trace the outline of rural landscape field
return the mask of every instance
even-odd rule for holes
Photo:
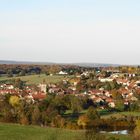
[[[140,0],[47,0],[0,0],[0,140],[140,140],[140,48]]]
[[[59,75],[51,76],[47,76],[44,74],[40,74],[38,75],[34,75],[22,76],[18,76],[14,78],[17,79],[19,78],[23,81],[27,82],[27,84],[38,84],[42,82],[43,82],[44,79],[46,84],[49,83],[56,83],[62,81],[63,79],[67,79],[63,76]],[[9,77],[3,76],[4,77],[0,77],[0,81],[6,81],[14,79],[13,77]],[[72,76],[68,76],[67,78],[71,77]]]
[[[140,121],[139,122],[140,115],[139,98],[139,81],[140,67],[126,66],[116,66],[86,67],[75,65],[36,65],[28,64],[24,65],[18,64],[7,64],[5,65],[1,64],[0,67],[0,106],[0,134],[2,139],[23,139],[60,140],[66,139],[75,140],[130,140],[138,139],[139,135]]]
[[[83,134],[86,132],[82,131],[78,131],[76,132],[72,130],[67,130],[52,128],[42,128],[35,126],[24,126],[12,124],[0,124],[0,130],[1,128],[0,135],[2,140],[35,140],[68,140],[86,140],[86,136]],[[113,135],[109,134],[110,140],[112,136],[114,137],[114,138],[122,140],[132,140],[131,136],[118,135],[113,136]]]

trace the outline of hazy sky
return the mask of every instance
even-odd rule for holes
[[[59,62],[89,62],[106,63],[129,64],[140,64],[140,0],[0,0],[0,60],[11,60],[34,61]]]

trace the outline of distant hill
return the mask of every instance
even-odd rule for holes
[[[41,65],[51,65],[55,64],[62,65],[74,65],[84,67],[110,67],[110,66],[114,67],[123,66],[119,64],[113,64],[99,63],[61,63],[47,62],[40,62],[26,61],[19,61],[5,60],[0,60],[0,64],[26,64],[24,65],[28,64]],[[136,65],[128,65],[131,66],[138,66]]]
[[[118,64],[112,64],[98,63],[76,63],[74,64],[79,66],[86,67],[110,67],[110,66],[114,67],[121,66]]]
[[[5,60],[0,60],[0,64],[35,64],[46,65],[50,65],[55,64],[57,63],[45,62],[38,62],[24,61],[19,61]]]

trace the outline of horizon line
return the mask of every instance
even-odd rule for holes
[[[24,63],[48,63],[52,64],[50,63],[55,64],[94,64],[99,65],[97,64],[102,65],[107,65],[122,66],[139,66],[140,64],[124,64],[112,63],[108,63],[104,62],[106,63],[102,62],[58,62],[52,61],[54,62],[46,61],[38,61],[32,60],[34,61],[24,60],[26,61],[22,60],[12,60],[14,59],[10,60],[12,59],[8,60],[9,59],[6,60],[0,59],[0,62],[4,61],[2,62],[9,62],[7,61],[11,62]]]

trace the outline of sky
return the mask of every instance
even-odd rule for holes
[[[100,63],[123,64],[140,64],[140,0],[0,0],[0,60],[32,61],[45,62],[52,62],[75,63],[79,62]]]

